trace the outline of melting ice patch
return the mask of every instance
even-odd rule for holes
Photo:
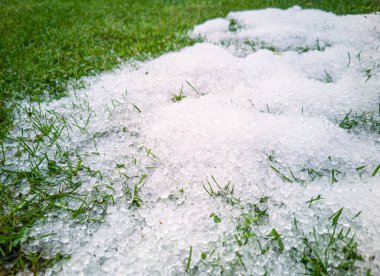
[[[113,181],[115,204],[108,207],[105,223],[95,226],[91,224],[78,225],[67,223],[68,219],[52,218],[34,228],[35,236],[54,231],[58,234],[45,239],[45,246],[51,246],[46,255],[71,254],[71,259],[63,264],[62,275],[83,274],[116,275],[135,274],[182,274],[186,271],[195,274],[217,273],[258,275],[266,272],[270,275],[306,273],[305,260],[315,257],[317,251],[310,249],[319,245],[330,254],[327,268],[330,273],[338,272],[337,267],[351,260],[343,241],[337,238],[333,246],[326,238],[334,229],[334,218],[339,218],[337,231],[343,229],[347,237],[356,231],[355,241],[362,260],[356,261],[352,271],[378,273],[380,262],[380,196],[379,175],[371,176],[380,161],[379,74],[380,18],[378,14],[340,16],[316,10],[305,10],[295,7],[287,10],[271,9],[230,13],[226,19],[214,19],[195,27],[191,36],[204,38],[204,42],[132,67],[128,65],[120,70],[89,79],[89,88],[45,107],[67,116],[87,118],[81,110],[73,108],[73,103],[83,102],[90,107],[87,112],[91,114],[86,134],[72,128],[70,145],[86,155],[85,162]],[[147,175],[139,195],[142,200],[140,208],[132,207],[124,197],[123,188],[125,181],[137,181],[141,175]],[[101,181],[86,181],[82,189],[89,189]],[[180,94],[186,97],[173,103],[173,96]],[[328,251],[335,246],[342,251]],[[60,270],[55,266],[50,272]]]

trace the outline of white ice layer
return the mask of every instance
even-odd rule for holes
[[[114,180],[115,205],[108,206],[106,221],[96,228],[84,225],[79,226],[53,219],[36,227],[35,234],[58,232],[48,240],[53,251],[48,254],[69,253],[72,258],[63,265],[62,275],[167,275],[184,273],[191,245],[193,249],[189,268],[196,274],[221,272],[200,264],[201,252],[209,250],[216,241],[235,232],[234,220],[242,211],[220,199],[211,198],[202,185],[214,177],[221,184],[230,181],[234,186],[234,195],[246,204],[255,202],[268,195],[268,223],[256,229],[263,238],[274,228],[282,235],[285,249],[283,253],[273,250],[254,259],[241,250],[245,268],[226,268],[230,273],[261,275],[266,271],[271,275],[299,274],[305,272],[303,265],[291,259],[291,247],[302,248],[302,237],[294,234],[293,217],[297,217],[306,233],[312,233],[313,226],[321,232],[332,225],[327,218],[343,206],[342,224],[346,224],[361,210],[361,214],[353,223],[359,249],[365,260],[361,266],[371,268],[374,274],[380,270],[380,176],[370,176],[380,162],[380,131],[364,125],[348,130],[338,126],[347,113],[351,115],[374,111],[374,117],[378,119],[380,98],[380,16],[375,14],[338,16],[317,10],[304,10],[294,7],[287,10],[271,9],[230,13],[226,19],[214,19],[195,27],[191,35],[204,38],[204,42],[133,67],[129,65],[117,71],[104,74],[89,80],[89,88],[77,93],[80,100],[88,101],[92,114],[86,134],[73,130],[71,145],[87,156],[85,162]],[[140,208],[133,208],[123,199],[121,171],[138,180],[143,173],[149,175],[140,193],[142,204]],[[78,102],[73,93],[70,97],[52,103],[47,107],[62,114],[78,116],[82,111],[73,108],[72,102]],[[172,102],[173,94],[179,95],[181,88],[186,97],[179,102]],[[318,195],[323,198],[310,207],[305,202]],[[306,169],[313,169],[323,174],[312,179]],[[217,214],[222,222],[216,224],[210,216],[211,212]],[[226,249],[224,264],[231,257]],[[126,164],[125,168],[115,169],[116,164]],[[85,183],[84,189],[97,184]],[[358,172],[357,168],[367,166]]]

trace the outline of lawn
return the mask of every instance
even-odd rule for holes
[[[13,138],[7,136],[13,124],[13,111],[17,103],[23,100],[37,102],[60,98],[66,95],[69,87],[84,87],[81,78],[117,68],[124,61],[150,59],[193,44],[197,41],[186,36],[195,25],[215,17],[225,17],[229,11],[233,11],[271,7],[287,8],[296,5],[306,8],[316,8],[340,14],[359,14],[380,11],[380,0],[359,0],[353,1],[331,0],[318,0],[286,1],[276,0],[230,1],[226,0],[170,1],[159,0],[122,1],[0,1],[0,108],[0,140]],[[27,268],[36,273],[52,265],[63,256],[50,260],[43,259],[39,251],[29,255],[21,252],[22,243],[29,241],[27,229],[53,209],[53,201],[63,198],[67,194],[47,195],[37,202],[21,200],[16,208],[9,208],[13,201],[12,193],[7,190],[4,178],[1,178],[0,188],[0,274],[14,274]],[[49,176],[61,173],[70,180],[79,172],[87,169],[76,159],[75,165],[71,166],[71,161],[67,160],[70,171],[63,171],[52,159],[47,168]],[[12,179],[14,186],[21,185],[21,180],[25,177],[35,182],[35,189],[31,188],[30,194],[42,193],[38,183],[48,183],[46,180],[20,170]],[[2,169],[6,158],[0,161],[1,176],[8,174]],[[9,269],[4,267],[10,263],[16,264]],[[53,131],[49,128],[45,136],[49,136]]]
[[[136,1],[28,1],[1,1],[0,10],[0,34],[0,138],[7,134],[7,129],[11,124],[12,99],[24,99],[36,101],[64,96],[69,84],[80,85],[79,80],[83,77],[114,69],[123,60],[137,59],[141,60],[157,56],[163,53],[179,49],[195,42],[185,35],[193,26],[211,18],[223,17],[230,11],[271,7],[287,8],[296,4],[306,8],[317,8],[341,14],[353,14],[373,12],[379,10],[379,0],[358,0],[352,1],[332,0],[246,0],[234,1],[222,0],[208,1],[204,0],[190,1],[177,0],[167,1],[148,0]]]

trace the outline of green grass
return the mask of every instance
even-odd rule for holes
[[[301,169],[294,169],[284,164],[280,164],[276,159],[275,153],[273,152],[267,155],[267,159],[270,163],[269,166],[274,173],[285,182],[292,183],[307,184],[326,176],[331,184],[336,183],[344,178],[351,169],[343,168],[339,169],[335,168],[332,163],[334,159],[334,162],[339,161],[338,158],[333,158],[330,155],[326,160],[327,164],[322,165],[317,168],[305,167]],[[365,112],[361,115],[356,117],[351,122],[349,118],[350,111],[345,117],[345,119],[338,126],[350,130],[360,123],[363,130],[378,128],[380,123],[374,119],[373,112]],[[352,171],[356,172],[360,178],[364,175],[375,177],[380,167],[375,164],[372,164],[374,171],[371,171],[371,166],[368,167],[369,163],[355,168],[351,168]],[[370,117],[362,117],[365,115]]]
[[[178,94],[173,94],[173,96],[171,100],[173,101],[171,102],[178,102],[182,100],[186,97],[183,91],[183,87],[182,87],[179,92]]]
[[[152,0],[126,1],[118,0],[102,1],[98,0],[88,1],[77,1],[1,0],[0,5],[0,82],[0,137],[4,137],[12,123],[10,99],[20,99],[41,100],[42,95],[48,98],[57,98],[65,95],[69,83],[78,85],[80,78],[115,68],[121,60],[136,59],[142,60],[195,43],[185,35],[194,25],[215,17],[224,17],[230,11],[236,10],[265,8],[270,6],[286,8],[296,4],[308,8],[319,8],[340,14],[353,13],[367,13],[379,10],[380,0],[357,0],[353,1],[333,0],[216,0]]]
[[[339,128],[340,127],[347,130],[351,132],[356,130],[357,129],[363,130],[371,132],[380,134],[380,103],[379,105],[379,110],[377,111],[367,111],[360,113],[354,112],[353,113],[351,109],[345,116],[339,124]]]
[[[355,233],[351,235],[351,227],[340,227],[338,224],[339,219],[344,209],[342,208],[329,217],[332,223],[332,229],[327,228],[327,233],[321,234],[317,234],[314,227],[312,237],[308,237],[304,236],[303,241],[305,247],[302,253],[301,261],[310,275],[352,275],[359,274],[357,264],[365,260],[358,250],[358,244],[356,240]],[[371,269],[367,270],[367,276],[370,270]],[[354,219],[360,214],[359,212]]]
[[[284,249],[284,245],[280,234],[274,228],[267,235],[263,235],[257,230],[260,226],[268,224],[269,220],[269,216],[267,204],[268,202],[268,197],[263,197],[259,199],[257,203],[245,203],[235,197],[235,202],[231,203],[229,199],[231,195],[222,191],[219,186],[219,193],[210,193],[210,190],[205,190],[212,198],[221,197],[226,205],[238,205],[241,212],[238,216],[225,219],[230,220],[235,224],[235,230],[231,233],[221,235],[215,243],[210,243],[209,249],[201,253],[201,258],[195,262],[190,274],[197,275],[198,271],[207,271],[212,274],[231,275],[240,274],[247,270],[246,266],[243,259],[248,255],[253,258],[257,256],[266,254],[271,249],[282,253]],[[233,257],[226,260],[225,256],[231,254]],[[216,222],[214,216],[214,223],[221,223],[220,217]]]
[[[196,261],[192,270],[192,274],[196,275],[198,271],[206,270],[210,273],[231,275],[238,274],[246,274],[247,268],[243,260],[253,260],[268,253],[272,259],[284,253],[288,258],[289,263],[301,263],[304,267],[304,275],[365,275],[371,275],[371,270],[366,267],[365,260],[360,251],[356,235],[351,227],[353,221],[360,215],[361,211],[351,218],[343,218],[344,207],[339,209],[328,217],[319,217],[318,220],[310,221],[313,225],[312,231],[305,225],[301,226],[294,213],[294,227],[290,230],[294,233],[288,236],[291,244],[283,242],[283,236],[274,227],[267,235],[260,231],[260,227],[269,223],[270,210],[269,197],[261,197],[257,203],[245,203],[238,199],[241,212],[238,216],[231,219],[236,225],[235,231],[229,234],[221,235],[216,243],[210,243],[209,250],[202,252],[200,259]],[[306,208],[314,208],[311,203],[324,199],[319,195],[304,203]],[[206,190],[212,199],[216,197]],[[235,256],[234,258],[229,257],[232,251]],[[224,193],[221,197],[227,197]],[[321,231],[321,227],[326,229]],[[303,228],[308,229],[304,232]]]
[[[22,119],[16,119],[18,126],[18,132],[12,137],[7,137],[1,142],[0,161],[0,275],[14,274],[28,269],[35,273],[68,256],[57,255],[47,259],[42,257],[41,252],[26,253],[20,249],[24,243],[45,238],[30,235],[30,230],[37,221],[45,219],[47,215],[67,214],[74,223],[95,223],[103,219],[104,213],[95,214],[94,207],[104,211],[108,204],[114,201],[111,193],[113,188],[100,177],[103,181],[88,192],[79,191],[82,184],[79,176],[96,180],[98,172],[86,166],[77,152],[65,146],[64,141],[69,140],[68,132],[69,124],[65,118],[51,110],[43,111],[37,107],[24,108],[20,106],[15,109]]]

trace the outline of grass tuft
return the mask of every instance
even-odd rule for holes
[[[171,100],[173,101],[171,102],[178,102],[183,100],[186,96],[184,94],[183,89],[183,85],[182,88],[180,90],[178,94],[174,94]]]
[[[229,31],[232,32],[237,32],[241,27],[235,19],[230,19],[229,22]]]
[[[306,270],[312,275],[341,275],[352,274],[356,272],[358,268],[356,265],[357,262],[363,262],[364,260],[358,250],[358,244],[355,240],[355,234],[350,236],[351,227],[347,228],[343,227],[339,228],[338,222],[344,209],[341,208],[329,218],[332,223],[333,229],[328,229],[328,233],[322,234],[317,234],[315,228],[313,228],[313,238],[304,237],[303,241],[305,248],[303,252],[301,261],[304,265]]]
[[[344,116],[344,117],[342,121],[339,123],[339,127],[340,127],[349,131],[356,131],[356,129],[364,130],[369,132],[373,132],[379,134],[380,134],[380,109],[378,114],[377,115],[375,111],[365,111],[361,113],[356,113],[351,110]]]

